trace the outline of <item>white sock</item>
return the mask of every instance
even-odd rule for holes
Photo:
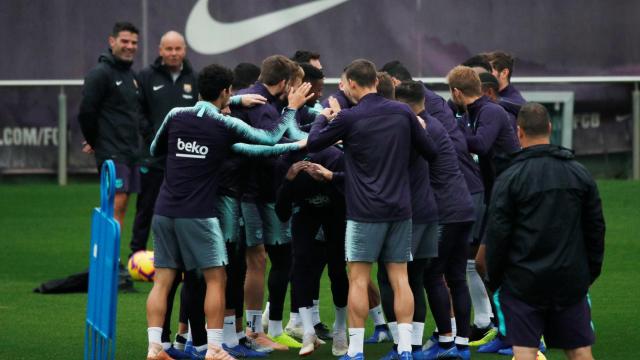
[[[236,335],[236,319],[234,315],[224,317],[223,334],[223,343],[230,347],[234,347],[238,345],[238,339]]]
[[[320,318],[319,301],[320,300],[313,300],[313,324],[315,325],[320,323],[321,322]]]
[[[201,352],[208,349],[208,344],[203,344],[205,345],[195,346],[196,351]]]
[[[346,331],[347,315],[347,310],[346,306],[344,307],[335,307],[335,318],[333,326],[334,331],[335,330],[342,330]]]
[[[394,344],[398,344],[399,335],[398,330],[398,326],[397,322],[390,322],[387,324],[390,330],[393,340]]]
[[[315,330],[313,320],[313,312],[312,307],[303,307],[299,308],[299,313],[304,331],[305,336],[306,335],[311,335],[315,334]]]
[[[454,336],[447,336],[439,335],[438,338],[438,342],[443,343],[450,343],[454,341]]]
[[[149,327],[148,330],[148,338],[149,344],[155,343],[156,344],[162,344],[161,335],[162,337],[162,328],[160,327]]]
[[[411,352],[412,350],[413,326],[411,323],[401,323],[397,325],[398,333],[398,353],[400,354],[406,351]]]
[[[192,333],[190,325],[190,322],[187,323],[188,327],[187,338],[186,336],[187,341],[192,342],[193,338],[192,340]]]
[[[267,301],[263,314],[267,320],[268,318],[269,320],[270,308],[270,303],[271,302]]]
[[[246,317],[247,327],[254,333],[261,333],[264,331],[262,325],[262,312],[259,310],[246,310]]]
[[[223,329],[208,329],[206,330],[207,334],[207,344],[209,345],[213,345],[219,347],[221,347],[223,342]]]
[[[491,323],[491,318],[493,315],[489,298],[484,284],[476,269],[475,260],[467,260],[467,277],[474,315],[473,323],[479,328],[487,328]]]
[[[369,310],[369,315],[372,319],[374,323],[375,326],[382,325],[386,323],[381,305],[379,305]]]
[[[418,322],[413,322],[412,325],[413,329],[412,338],[412,345],[423,345],[422,341],[424,330],[424,323]]]
[[[364,332],[365,328],[349,328],[349,345],[347,354],[351,357],[355,356],[359,353],[363,353]]]
[[[454,336],[455,338],[457,331],[456,322],[455,317],[452,317],[451,320],[452,336]]]
[[[298,312],[291,312],[290,315],[289,321],[287,325],[287,327],[297,327],[301,325],[301,321]]]
[[[277,337],[283,333],[283,328],[281,319],[277,321],[273,320],[269,320],[268,325],[268,334],[273,337]]]
[[[163,350],[169,350],[167,349],[171,348],[171,342],[162,342],[162,346]]]
[[[455,344],[458,345],[468,346],[469,342],[469,338],[456,337],[455,340]]]

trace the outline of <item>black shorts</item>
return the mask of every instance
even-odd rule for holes
[[[498,315],[500,333],[505,337],[506,342],[514,346],[537,348],[543,335],[548,348],[573,349],[592,345],[595,341],[595,337],[591,314],[590,301],[588,295],[576,304],[567,306],[537,306],[529,304],[517,298],[511,293],[505,289],[500,289],[493,295]]]
[[[141,171],[145,170],[148,171],[146,168],[142,168],[138,165],[131,165],[124,163],[114,161],[115,169],[115,183],[116,193],[140,193],[140,187]],[[98,167],[99,174],[101,171],[103,162],[99,162]]]

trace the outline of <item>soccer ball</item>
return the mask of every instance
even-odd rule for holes
[[[540,351],[538,351],[537,355],[536,360],[547,360],[546,356]],[[514,358],[513,356],[512,360],[516,360],[515,356]]]
[[[150,282],[154,280],[155,273],[154,260],[154,251],[140,250],[142,251],[138,251],[131,256],[128,262],[128,269],[129,273],[133,280],[143,281]]]

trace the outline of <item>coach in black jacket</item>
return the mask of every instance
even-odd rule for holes
[[[572,151],[548,143],[552,126],[546,109],[541,104],[527,103],[518,114],[518,133],[523,149],[513,155],[511,165],[497,178],[489,211],[489,221],[487,227],[487,266],[490,288],[496,292],[494,299],[499,315],[501,333],[513,347],[517,359],[534,359],[543,332],[548,346],[566,349],[569,357],[591,355],[591,346],[594,341],[588,297],[589,287],[600,274],[603,259],[605,225],[597,186],[586,169],[575,160]]]
[[[138,193],[139,179],[136,164],[140,152],[139,132],[142,116],[139,86],[131,66],[137,50],[138,30],[131,23],[119,22],[114,25],[109,41],[109,52],[101,55],[96,66],[89,72],[85,78],[78,118],[81,129],[86,141],[83,151],[89,153],[95,153],[96,162],[99,170],[104,161],[110,159],[114,161],[116,169],[116,193],[114,203],[114,216],[120,223],[121,229],[126,210],[129,193]]]
[[[159,55],[155,62],[141,71],[139,75],[144,120],[142,128],[144,142],[143,151],[143,159],[141,169],[141,187],[136,206],[136,213],[130,247],[132,253],[146,248],[155,202],[164,177],[165,156],[154,157],[150,155],[149,150],[151,141],[161,125],[168,112],[175,107],[191,107],[198,101],[197,76],[186,57],[186,46],[184,38],[179,32],[169,31],[162,36],[159,47]]]

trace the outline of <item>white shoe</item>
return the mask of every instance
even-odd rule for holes
[[[319,340],[315,334],[305,334],[303,337],[302,347],[299,352],[300,357],[301,356],[306,356],[312,354],[320,345],[320,344]]]
[[[304,331],[302,326],[294,324],[290,321],[289,321],[286,326],[284,330],[285,333],[295,339],[299,341],[303,340]]]
[[[332,353],[333,355],[339,357],[345,355],[348,351],[348,347],[347,334],[345,329],[341,330],[335,330],[335,328],[333,332]]]

